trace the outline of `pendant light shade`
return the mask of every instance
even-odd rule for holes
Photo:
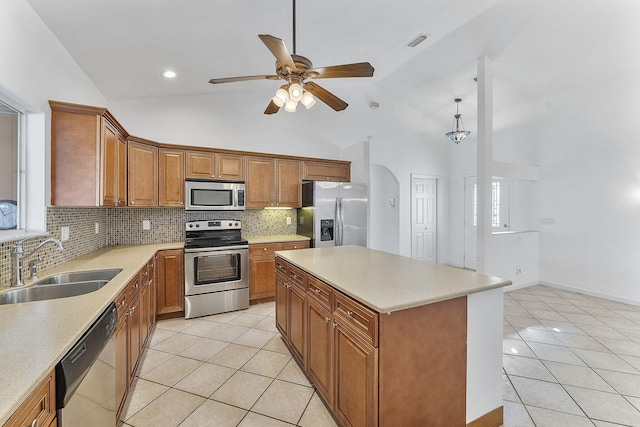
[[[456,115],[455,113],[452,130],[445,135],[453,142],[457,144],[465,139],[471,132],[469,131],[465,131],[462,122],[461,115],[458,110],[459,103],[463,100],[461,98],[457,98],[454,100],[456,103]]]

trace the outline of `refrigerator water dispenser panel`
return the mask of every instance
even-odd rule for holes
[[[320,240],[323,241],[332,241],[334,238],[334,220],[332,219],[322,219],[320,220],[321,226],[321,233]]]

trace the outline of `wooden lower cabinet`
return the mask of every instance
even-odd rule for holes
[[[156,273],[157,285],[156,290],[157,294],[156,303],[156,314],[162,318],[177,317],[184,315],[184,252],[181,248],[174,250],[165,250],[157,252]]]
[[[304,240],[302,241],[290,241],[275,243],[253,244],[249,244],[249,281],[250,303],[272,301],[276,293],[275,276],[276,265],[275,260],[275,252],[281,250],[293,250],[309,248],[310,241]]]
[[[155,275],[156,255],[151,259],[138,273],[116,299],[119,318],[115,333],[116,363],[116,407],[119,421],[124,421],[120,418],[126,411],[125,407],[129,390],[134,379],[146,344],[155,325],[156,320],[154,298],[156,290]]]
[[[355,334],[351,333],[347,327],[337,323],[335,329],[334,342],[335,366],[334,370],[335,378],[335,392],[334,413],[344,426],[378,426],[377,407],[377,362],[378,350],[362,340]]]
[[[315,385],[318,393],[341,426],[360,427],[466,425],[466,296],[381,315],[308,273],[276,257],[276,325],[291,353]],[[299,315],[300,306],[304,307],[304,316]],[[305,293],[301,292],[300,283],[304,283]]]
[[[51,371],[47,376],[36,388],[14,413],[4,425],[3,427],[19,427],[36,425],[39,426],[55,426],[56,416],[55,389],[55,371]]]

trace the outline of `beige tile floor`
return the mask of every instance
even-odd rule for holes
[[[127,426],[182,427],[216,426],[267,427],[299,426],[308,427],[336,426],[332,418],[282,342],[274,324],[274,303],[253,306],[247,310],[188,320],[178,319],[159,322],[150,342],[134,385],[125,419]],[[640,426],[640,307],[633,306],[539,285],[506,293],[504,299],[504,316],[503,365],[505,426],[596,427]]]

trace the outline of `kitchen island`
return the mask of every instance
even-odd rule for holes
[[[407,426],[411,425],[498,426],[502,424],[502,288],[512,282],[462,269],[429,263],[357,246],[345,246],[276,252],[276,324],[293,355],[314,383],[320,395],[341,424],[354,426]]]

